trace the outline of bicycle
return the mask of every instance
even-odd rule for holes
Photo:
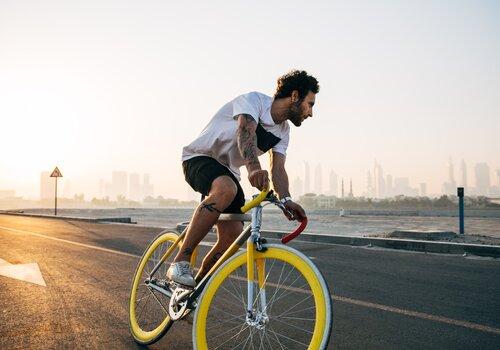
[[[129,304],[129,322],[131,334],[137,343],[145,345],[154,343],[164,336],[174,322],[194,311],[192,336],[194,349],[237,349],[252,348],[289,349],[327,349],[332,325],[332,307],[329,289],[323,277],[311,260],[302,253],[285,245],[267,243],[260,233],[264,201],[287,210],[272,191],[263,191],[241,209],[245,213],[252,208],[251,217],[246,214],[222,214],[219,220],[251,221],[203,279],[196,276],[197,285],[192,289],[179,286],[174,289],[165,276],[170,263],[181,244],[187,228],[180,234],[167,230],[159,234],[151,243],[143,254],[133,278]],[[287,243],[298,235],[308,225],[305,219],[296,230],[281,239],[282,243]],[[191,267],[196,262],[197,248],[191,259]],[[246,241],[246,251],[240,249]],[[153,310],[144,311],[151,305]]]

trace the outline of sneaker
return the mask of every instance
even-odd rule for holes
[[[196,287],[196,282],[193,277],[190,265],[190,263],[186,261],[179,261],[181,262],[172,263],[169,268],[166,275],[168,279],[179,284],[191,287]]]

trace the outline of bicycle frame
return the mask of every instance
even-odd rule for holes
[[[260,204],[252,209],[252,220],[250,224],[245,227],[241,233],[221,257],[203,278],[199,279],[196,275],[197,284],[193,291],[188,298],[188,305],[192,306],[193,301],[195,301],[201,293],[209,280],[216,270],[238,251],[247,241],[247,261],[248,265],[247,272],[247,276],[249,289],[248,296],[248,311],[251,311],[252,303],[254,274],[254,269],[255,253],[256,243],[260,245],[260,230],[262,219],[262,206]],[[169,249],[165,252],[163,256],[153,269],[150,275],[153,275],[163,263],[183,240],[186,234],[188,227],[186,227]],[[155,289],[161,293],[171,297],[170,292],[158,286],[150,285]],[[259,287],[262,288],[263,284],[263,274],[259,274]],[[262,264],[258,264],[258,269],[263,273],[263,268]]]

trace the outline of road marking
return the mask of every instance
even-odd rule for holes
[[[126,256],[137,258],[141,258],[141,255],[132,254],[112,249],[105,248],[87,244],[72,241],[54,237],[34,232],[16,229],[0,226],[0,229],[20,233],[27,234],[43,238],[61,242],[83,247],[87,248],[116,254]],[[201,242],[200,245],[212,247],[214,245],[209,243]]]
[[[3,276],[23,281],[40,285],[45,287],[46,285],[38,265],[37,263],[17,264],[12,264],[0,258],[0,276]]]
[[[361,300],[331,294],[332,299],[336,301],[379,310],[400,314],[407,316],[453,325],[489,333],[500,334],[500,329],[470,322],[458,320],[410,310],[402,309],[381,304],[373,303]],[[141,258],[141,256],[120,251],[91,245],[62,239],[34,232],[16,229],[0,226],[0,229],[14,232],[27,234],[43,238],[70,244],[96,250],[137,258]],[[307,291],[293,287],[291,288],[299,292],[310,294],[310,291]],[[200,245],[213,246],[209,243],[201,242]],[[0,259],[0,266],[2,262]]]
[[[380,310],[400,314],[407,316],[419,318],[462,327],[494,334],[500,334],[500,329],[470,322],[458,320],[410,310],[402,309],[386,305],[373,303],[341,296],[333,295],[332,293],[331,298],[337,301],[356,305]]]

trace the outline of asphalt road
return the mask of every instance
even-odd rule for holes
[[[291,244],[312,258],[324,275],[332,292],[334,312],[331,349],[500,349],[500,261],[491,259],[406,252],[324,244],[295,242]],[[0,275],[0,349],[51,348],[140,348],[133,340],[128,331],[128,299],[130,282],[140,255],[148,243],[161,230],[130,225],[95,224],[83,222],[20,217],[0,215],[0,259],[12,264],[37,263],[46,283],[45,287]],[[184,321],[175,324],[162,340],[149,347],[153,349],[191,349],[191,326]]]

